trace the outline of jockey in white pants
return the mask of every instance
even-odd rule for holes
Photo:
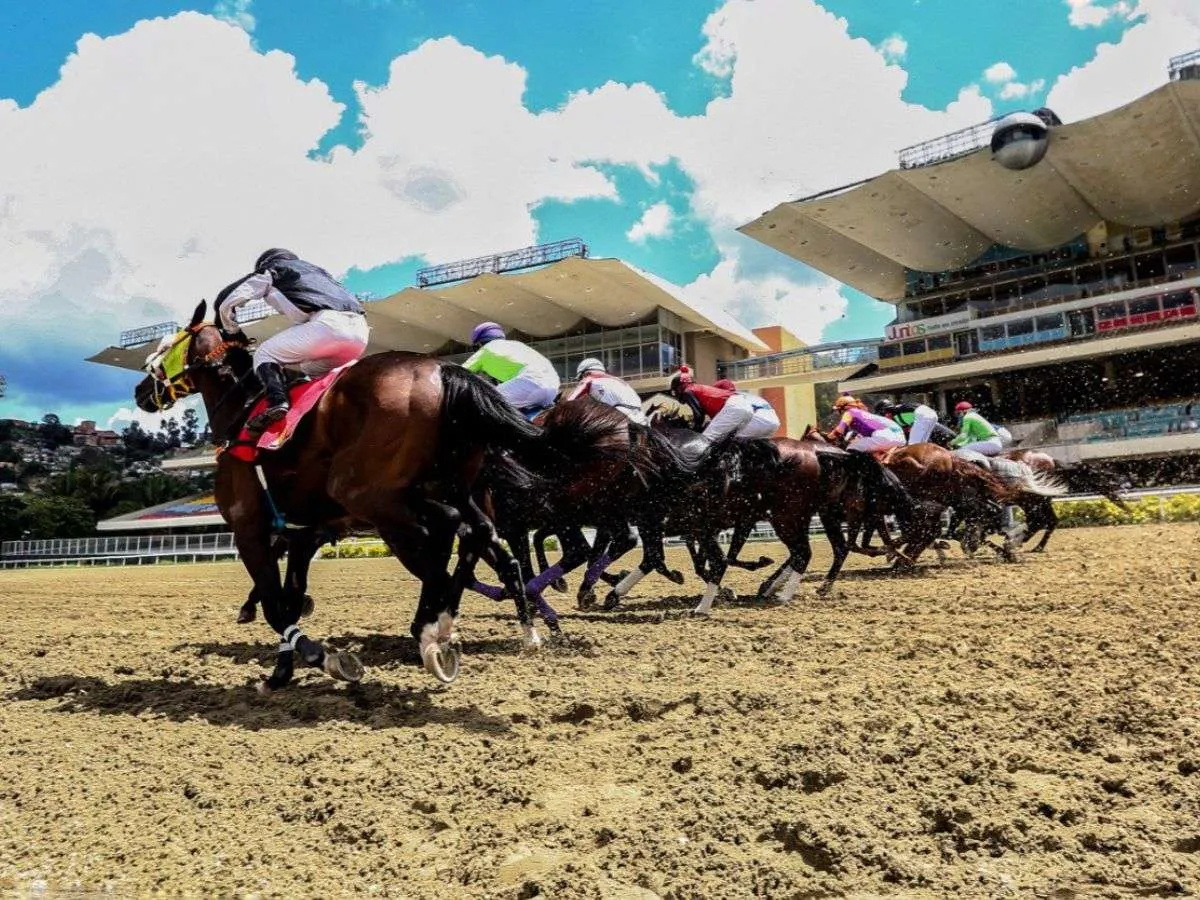
[[[470,341],[477,351],[462,364],[468,371],[485,374],[496,381],[498,390],[507,402],[519,411],[541,410],[554,404],[561,382],[559,376],[553,365],[546,357],[524,343],[506,339],[504,329],[495,322],[484,322],[474,328]]]
[[[928,442],[935,428],[939,423],[939,417],[935,410],[924,404],[900,403],[890,403],[886,401],[879,401],[875,406],[874,412],[898,423],[908,432],[907,443],[911,445]]]
[[[956,450],[973,451],[987,457],[999,455],[1003,450],[1003,442],[999,431],[977,411],[969,401],[961,401],[954,408],[960,419],[959,432],[950,445]]]
[[[738,440],[764,439],[772,437],[780,427],[780,420],[769,402],[759,397],[732,389],[698,384],[688,366],[683,366],[671,379],[671,393],[675,398],[688,404],[692,409],[698,423],[706,416],[711,418],[702,435],[715,444],[731,435]]]
[[[642,410],[640,397],[628,384],[618,377],[608,374],[602,361],[596,358],[587,358],[580,362],[576,371],[578,383],[564,400],[571,401],[583,396],[589,396],[620,411],[636,424],[647,425],[647,420]]]
[[[254,368],[266,392],[267,408],[247,423],[248,430],[261,431],[285,415],[289,406],[283,367],[295,369],[309,375],[321,375],[362,356],[368,342],[368,326],[362,304],[323,269],[302,260],[288,250],[272,249],[259,256],[253,273],[228,286],[218,294],[215,306],[223,330],[232,337],[242,333],[234,312],[244,304],[260,299],[285,316],[293,325],[258,344],[253,357]]]

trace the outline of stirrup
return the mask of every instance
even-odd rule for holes
[[[251,432],[261,433],[276,422],[285,417],[290,408],[289,404],[285,403],[267,409],[257,415],[246,423],[246,429]]]

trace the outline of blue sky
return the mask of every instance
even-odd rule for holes
[[[1158,28],[1179,40],[1189,0],[827,0],[603,1],[581,6],[546,0],[208,0],[57,0],[10,5],[0,30],[0,131],[18,135],[0,147],[0,167],[15,178],[0,185],[0,236],[8,263],[0,276],[0,370],[10,379],[0,416],[109,417],[128,401],[131,376],[79,361],[129,327],[176,317],[246,269],[262,246],[287,243],[345,275],[352,288],[383,295],[408,285],[418,265],[577,235],[598,255],[621,257],[726,308],[751,326],[781,321],[810,341],[879,335],[892,310],[738,235],[733,229],[779,201],[882,171],[900,146],[1000,113],[1090,92],[1104,108],[1129,100],[1112,83],[1145,83],[1170,53],[1144,50]]]

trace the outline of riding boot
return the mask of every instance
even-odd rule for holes
[[[254,432],[262,432],[272,424],[285,416],[290,407],[284,373],[281,366],[276,363],[263,363],[257,367],[256,372],[265,389],[267,408],[247,422],[247,430]]]

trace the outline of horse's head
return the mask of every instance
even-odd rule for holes
[[[806,440],[821,443],[828,443],[828,441],[819,429],[812,424],[807,424],[801,440]]]
[[[224,370],[228,368],[226,357],[231,349],[244,346],[244,342],[227,340],[216,326],[204,321],[208,303],[202,300],[197,306],[188,326],[174,334],[163,338],[158,347],[147,359],[144,367],[148,375],[135,387],[134,396],[137,407],[147,412],[161,412],[170,408],[179,400],[196,392],[197,388],[194,376],[208,369]]]

